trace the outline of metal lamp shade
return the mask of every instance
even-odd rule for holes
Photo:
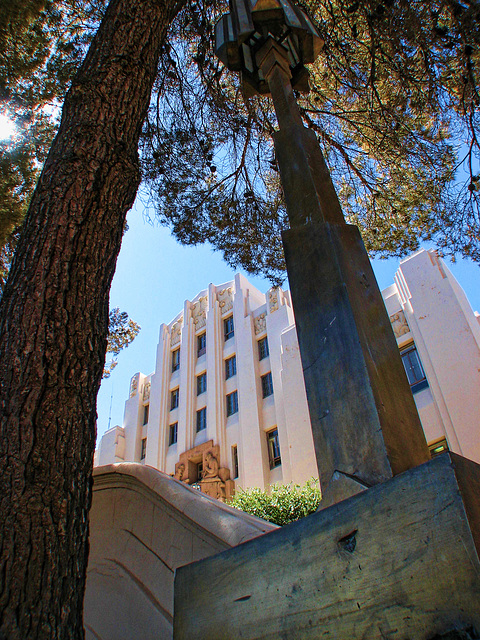
[[[215,26],[215,54],[228,69],[234,71],[242,71],[242,62],[240,54],[238,41],[233,29],[232,20],[232,15],[229,13],[223,15],[218,21]]]
[[[268,87],[255,63],[255,54],[261,47],[268,37],[272,37],[288,51],[292,76],[292,85],[303,91],[308,90],[307,73],[303,64],[313,62],[319,54],[323,45],[323,41],[309,16],[299,7],[289,0],[230,0],[230,13],[222,16],[216,25],[215,35],[216,39],[215,51],[220,60],[232,71],[241,71],[243,83],[247,94],[253,93],[268,94]]]

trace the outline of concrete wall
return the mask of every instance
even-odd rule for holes
[[[451,451],[480,463],[480,334],[475,315],[458,283],[434,251],[421,251],[401,262],[395,278],[395,286],[389,288],[385,303],[390,314],[402,309],[410,331],[398,337],[399,346],[403,347],[413,341],[419,354],[429,386],[414,395],[428,442],[432,442],[445,437]]]
[[[123,427],[115,426],[107,431],[103,436],[96,460],[95,466],[120,462],[125,460],[125,431]]]
[[[276,526],[231,508],[148,466],[124,463],[95,468],[94,473],[93,501],[90,513],[90,549],[84,609],[84,622],[87,640],[169,640],[172,636],[174,572],[178,567],[223,551],[277,528]]]

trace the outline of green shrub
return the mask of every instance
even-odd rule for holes
[[[271,486],[269,492],[256,488],[252,488],[244,490],[240,489],[228,502],[229,505],[245,512],[281,526],[290,523],[308,515],[318,508],[321,498],[321,492],[318,480],[312,478],[303,485],[287,485],[275,484]]]

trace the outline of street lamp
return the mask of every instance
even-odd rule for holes
[[[279,127],[273,136],[290,226],[282,235],[286,263],[296,321],[296,325],[324,507],[341,500],[428,460],[428,448],[383,300],[357,227],[346,223],[328,170],[314,132],[304,127],[293,90],[308,91],[308,73],[304,65],[315,60],[324,44],[307,13],[288,0],[258,0],[253,6],[249,0],[230,0],[230,13],[222,16],[216,26],[216,53],[229,69],[240,72],[244,93],[247,97],[255,93],[272,96]]]

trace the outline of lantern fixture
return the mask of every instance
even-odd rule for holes
[[[291,81],[292,87],[300,91],[308,92],[308,72],[304,65],[313,62],[319,54],[324,43],[311,19],[304,10],[288,0],[230,0],[230,13],[223,15],[215,26],[215,53],[229,70],[241,72],[243,89],[247,96],[255,94],[270,95],[269,87],[256,61],[256,54],[270,37],[287,51],[292,77]]]

